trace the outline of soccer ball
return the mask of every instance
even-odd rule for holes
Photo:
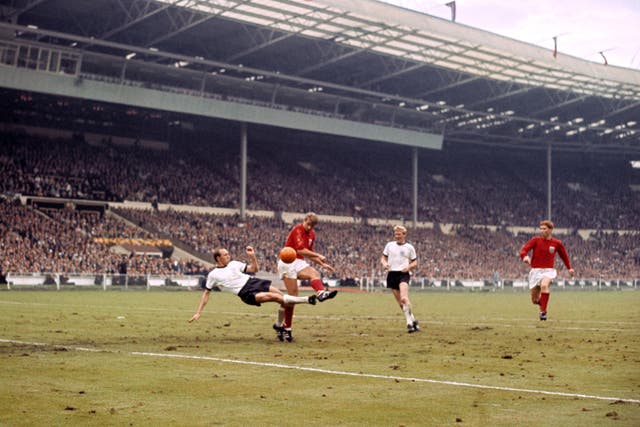
[[[281,249],[279,256],[282,261],[287,264],[291,263],[297,258],[297,254],[296,250],[291,247],[285,247]]]

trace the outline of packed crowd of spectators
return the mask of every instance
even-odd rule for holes
[[[95,213],[60,210],[42,210],[2,200],[0,204],[0,247],[2,272],[36,273],[49,272],[60,273],[127,274],[138,275],[155,274],[170,275],[179,272],[189,274],[202,273],[205,269],[203,265],[187,261],[130,253],[125,255],[110,250],[110,247],[94,241],[94,237],[149,237],[149,233]]]
[[[247,245],[256,247],[262,270],[275,274],[277,256],[291,225],[272,218],[226,216],[171,211],[117,209],[117,216],[66,209],[40,209],[4,202],[0,206],[0,228],[3,271],[28,272],[163,274],[202,274],[207,269],[197,261],[137,255],[121,255],[94,241],[93,237],[155,238],[159,235],[166,236],[199,254],[210,254],[215,247],[227,247],[235,257],[242,259]],[[410,229],[409,236],[419,255],[420,261],[415,276],[430,279],[462,279],[484,280],[524,278],[529,269],[516,257],[520,247],[531,235],[513,235],[505,230],[491,231],[485,228],[460,226],[446,233],[436,227]],[[334,279],[357,278],[382,278],[385,274],[380,265],[380,252],[387,241],[392,240],[391,226],[373,226],[360,223],[339,223],[323,221],[316,228],[318,235],[316,249],[327,256],[337,273],[326,276]],[[597,232],[588,241],[577,235],[560,236],[569,250],[573,262],[582,278],[640,277],[640,232],[620,235]],[[121,216],[141,225],[135,228],[118,219]],[[559,261],[558,266],[561,272],[564,268]]]
[[[227,180],[215,174],[215,170],[208,171],[203,161],[198,161],[196,155],[192,157],[193,164],[169,151],[148,150],[137,147],[115,147],[105,140],[101,146],[91,146],[80,138],[53,141],[27,135],[5,135],[0,135],[0,172],[4,178],[0,183],[0,193],[18,193],[26,195],[112,201],[130,200],[151,202],[155,201],[176,204],[209,205],[232,207],[239,193],[209,192],[209,188],[214,188]],[[224,187],[238,188],[236,183]]]
[[[367,225],[369,218],[410,219],[412,210],[412,189],[411,149],[386,144],[330,142],[319,148],[317,143],[268,141],[249,145],[247,184],[247,209],[295,212],[315,211],[321,215],[341,215],[353,218],[353,223],[320,223],[318,247],[336,267],[338,277],[380,276],[379,251],[392,236],[389,229]],[[419,155],[418,191],[418,220],[434,222],[436,227],[412,229],[409,236],[421,258],[418,276],[461,279],[523,276],[528,269],[516,259],[517,250],[529,236],[514,236],[505,231],[507,226],[534,226],[546,216],[546,153],[458,150],[422,151]],[[68,140],[51,140],[26,134],[0,133],[0,193],[110,201],[131,201],[239,208],[240,168],[238,144],[218,141],[186,143],[180,150],[150,150],[135,146],[115,146],[106,140],[97,145],[88,145],[79,134]],[[0,203],[2,271],[114,272],[122,270],[123,257],[94,241],[93,237],[169,237],[197,254],[209,254],[214,247],[223,246],[238,255],[248,243],[257,247],[263,269],[274,273],[276,256],[290,225],[276,219],[179,213],[173,210],[123,211],[118,213],[145,228],[129,227],[107,215],[69,210],[46,210]],[[640,199],[630,186],[640,184],[640,177],[622,157],[558,156],[554,157],[552,173],[553,219],[561,229],[636,230],[632,235],[599,232],[586,241],[575,234],[563,237],[582,276],[640,275]],[[128,273],[167,274],[177,271],[191,273],[204,270],[198,262],[133,255],[126,260]],[[438,224],[457,224],[452,233],[443,233]],[[476,226],[498,226],[496,233]]]
[[[515,235],[505,230],[492,231],[486,228],[460,226],[447,233],[437,228],[417,228],[409,230],[409,238],[421,258],[415,276],[428,278],[465,279],[524,278],[530,269],[518,259],[518,250],[533,234]],[[119,209],[118,213],[127,218],[168,234],[202,253],[209,253],[218,247],[227,247],[234,256],[242,257],[246,245],[256,246],[262,270],[275,273],[277,256],[291,225],[272,218],[247,217],[244,221],[238,216],[224,216],[183,212]],[[328,262],[336,268],[335,278],[383,277],[385,273],[381,268],[379,260],[384,243],[393,239],[392,226],[372,226],[360,223],[339,223],[322,221],[316,228],[318,237],[316,249],[328,257]],[[640,277],[640,231],[628,234],[596,232],[588,241],[575,234],[557,236],[564,241],[581,278],[610,278],[619,276]],[[558,260],[559,271],[565,268]]]
[[[0,133],[0,193],[116,201],[122,200],[235,208],[240,206],[240,174],[239,143],[225,141],[185,142],[183,148],[162,151],[111,145],[108,140],[97,146],[85,143],[80,135],[71,140],[53,140],[21,134]],[[322,146],[306,141],[283,142],[271,141],[248,143],[247,209],[299,212],[312,210],[321,214],[344,215],[369,218],[412,218],[412,182],[411,149],[390,144],[333,142],[327,141]],[[475,224],[502,226],[528,226],[545,217],[547,209],[546,154],[541,152],[446,149],[442,151],[422,150],[419,155],[418,191],[418,220],[442,223]],[[557,153],[552,164],[553,219],[562,228],[640,229],[640,199],[629,184],[640,185],[640,172],[629,167],[628,159]]]

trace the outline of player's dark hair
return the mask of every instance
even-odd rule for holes
[[[217,263],[219,257],[221,256],[221,251],[224,249],[222,248],[216,248],[215,250],[214,248],[213,255],[214,259]]]

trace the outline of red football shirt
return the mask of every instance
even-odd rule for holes
[[[523,258],[532,250],[531,263],[531,268],[554,268],[555,255],[559,254],[567,269],[571,269],[571,266],[569,258],[563,243],[559,240],[554,238],[546,239],[540,236],[536,236],[529,240],[520,250],[520,257]]]
[[[313,246],[315,238],[315,232],[313,229],[308,232],[305,230],[303,224],[298,224],[292,228],[286,240],[285,245],[293,248],[297,250],[303,249],[307,249],[313,251]],[[297,258],[302,259],[303,257],[302,255],[298,254]]]

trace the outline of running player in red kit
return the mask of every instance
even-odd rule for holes
[[[318,222],[318,217],[314,212],[310,212],[305,215],[303,222],[294,226],[289,233],[285,245],[294,248],[297,252],[297,258],[291,263],[285,263],[278,259],[278,276],[282,278],[287,289],[288,295],[298,296],[298,280],[309,280],[311,287],[316,291],[317,301],[321,302],[336,297],[337,290],[326,290],[323,283],[319,272],[306,261],[308,260],[332,272],[334,271],[333,267],[326,263],[326,257],[314,251],[315,233],[314,228]],[[293,314],[293,305],[283,307],[279,313],[278,320],[273,326],[277,333],[278,339],[290,342],[294,339],[291,330]]]
[[[530,264],[531,268],[529,275],[529,285],[532,303],[540,306],[540,312],[539,317],[541,321],[547,320],[547,308],[549,297],[549,288],[551,281],[557,277],[557,272],[554,266],[555,255],[558,254],[566,266],[571,277],[575,277],[575,272],[571,266],[570,261],[563,243],[559,240],[551,237],[554,226],[552,222],[548,220],[544,220],[539,223],[540,236],[533,237],[520,249],[520,256],[523,262]],[[531,257],[527,254],[533,250]]]

